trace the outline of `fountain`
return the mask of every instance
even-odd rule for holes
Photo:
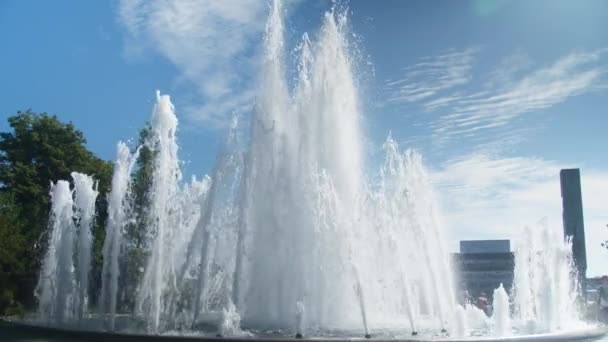
[[[106,234],[103,249],[102,285],[99,302],[99,308],[101,312],[108,313],[110,318],[109,326],[113,331],[115,326],[116,304],[118,289],[118,278],[120,273],[119,264],[119,258],[121,254],[123,231],[130,220],[131,210],[130,199],[125,196],[129,188],[131,175],[138,153],[131,155],[130,151],[124,143],[120,142],[117,146],[117,158],[114,166],[111,191],[108,197],[108,219],[106,227]]]
[[[47,252],[43,261],[39,282],[35,291],[39,301],[39,316],[41,321],[48,324],[61,324],[76,319],[83,319],[88,311],[88,278],[91,265],[91,228],[95,214],[95,201],[97,197],[96,183],[91,176],[74,172],[71,174],[74,184],[73,192],[68,182],[61,180],[51,185],[51,200],[52,204]]]
[[[515,253],[514,302],[516,317],[520,325],[525,327],[531,332],[544,332],[579,328],[583,325],[577,301],[577,295],[579,288],[572,257],[572,247],[570,241],[565,241],[560,231],[549,226],[547,219],[542,219],[534,228],[526,227],[522,235],[524,237],[518,245]]]
[[[139,287],[136,305],[136,313],[144,316],[152,332],[157,332],[159,328],[161,312],[166,305],[164,301],[165,292],[171,291],[168,287],[172,281],[168,278],[175,277],[175,271],[172,250],[180,248],[174,244],[176,234],[180,233],[177,229],[180,222],[176,222],[176,197],[181,176],[177,156],[178,147],[176,141],[177,119],[173,112],[173,106],[170,102],[168,96],[161,96],[157,91],[157,101],[152,117],[152,133],[146,143],[156,155],[153,164],[154,174],[152,178],[152,185],[149,191],[150,205],[149,216],[145,218],[150,236],[149,242],[151,253],[146,265],[143,280]]]
[[[59,323],[63,322],[72,312],[69,307],[72,302],[71,296],[74,286],[72,257],[74,245],[73,206],[72,194],[67,181],[59,181],[51,186],[51,197],[52,201],[50,237],[46,255],[43,261],[39,282],[36,291],[39,303],[39,313],[41,320],[51,323],[51,319]]]
[[[76,265],[77,275],[77,284],[78,292],[75,298],[78,318],[83,319],[88,311],[89,274],[91,266],[91,261],[92,239],[91,229],[95,216],[95,204],[98,194],[96,183],[92,177],[74,171],[71,175],[74,183],[74,203],[76,209],[74,213],[75,221],[78,228],[78,257]]]
[[[362,115],[348,38],[347,15],[333,10],[324,15],[322,27],[314,39],[303,34],[296,79],[291,87],[287,79],[281,2],[274,0],[266,27],[258,94],[247,133],[235,116],[210,176],[186,182],[182,181],[177,144],[178,120],[169,96],[157,93],[150,130],[142,146],[130,150],[124,143],[118,143],[103,251],[102,287],[96,316],[104,322],[101,328],[116,333],[221,336],[248,338],[330,336],[347,339],[356,336],[420,340],[469,338],[475,334],[502,338],[531,337],[520,333],[545,333],[544,338],[558,338],[549,334],[573,327],[566,323],[578,316],[569,296],[568,245],[546,229],[540,239],[534,230],[516,252],[516,281],[513,316],[507,289],[496,289],[493,320],[475,307],[457,305],[450,262],[431,183],[420,154],[413,150],[402,151],[390,135],[383,146],[385,157],[377,176],[367,177],[364,166]],[[76,325],[86,315],[86,267],[90,266],[90,225],[96,196],[91,177],[74,174],[75,200],[66,181],[53,185],[50,245],[38,285],[39,319],[57,326]],[[150,152],[151,183],[144,194],[148,208],[136,214],[133,178],[142,149]],[[126,278],[126,269],[134,243],[125,231],[141,226],[143,239],[138,247],[144,259],[140,277]],[[125,279],[136,279],[132,293],[125,294]],[[606,332],[563,335],[571,338],[594,337]],[[532,320],[541,323],[531,331],[523,329]],[[125,326],[116,324],[118,316],[130,318]],[[124,300],[130,294],[135,296],[134,304]]]

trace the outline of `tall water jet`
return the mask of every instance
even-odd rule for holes
[[[236,284],[240,276],[231,270],[238,268],[239,256],[234,257],[240,247],[238,242],[230,243],[235,239],[242,237],[234,237],[235,232],[243,223],[234,217],[242,210],[236,203],[239,195],[238,188],[242,174],[243,158],[238,151],[237,118],[233,117],[230,128],[223,146],[218,154],[202,203],[200,218],[189,244],[185,262],[182,268],[180,279],[184,277],[187,268],[198,260],[198,276],[193,303],[195,305],[192,320],[195,325],[199,320],[201,312],[213,310],[225,309],[229,306],[235,306],[238,302],[234,293],[236,285],[231,289],[229,283]],[[226,282],[220,289],[215,288],[209,286],[213,281]],[[219,269],[215,273],[208,268],[212,264],[217,265]],[[216,302],[223,302],[213,307],[211,298],[217,297]],[[194,251],[198,252],[198,258],[194,257]],[[218,237],[220,228],[224,232]]]
[[[38,299],[38,311],[39,319],[46,323],[62,323],[69,319],[73,318],[72,306],[73,300],[73,291],[75,284],[73,259],[72,261],[74,242],[73,203],[69,182],[61,180],[51,186],[51,206],[48,247],[42,266],[38,284],[36,288],[36,295]]]
[[[208,198],[213,185],[209,177],[205,177],[199,181],[194,176],[190,183],[186,184],[180,190],[179,201],[177,204],[177,213],[175,221],[179,231],[174,242],[173,258],[173,269],[177,272],[172,296],[170,304],[167,309],[168,313],[172,315],[182,314],[179,324],[182,325],[192,326],[194,318],[197,314],[192,315],[192,304],[196,310],[199,307],[200,302],[190,296],[192,293],[190,286],[194,276],[186,273],[192,270],[195,263],[193,256],[195,239],[200,238],[200,223],[205,212],[205,203]],[[199,249],[197,254],[203,253]]]
[[[371,336],[368,324],[367,316],[367,312],[365,304],[365,299],[361,285],[361,282],[355,268],[355,291],[357,298],[359,304],[363,327],[366,339],[371,337]]]
[[[243,267],[247,281],[243,303],[244,321],[261,326],[293,327],[290,317],[297,315],[293,303],[302,301],[310,313],[309,325],[331,325],[360,321],[348,308],[356,309],[355,279],[351,272],[340,275],[343,269],[352,267],[348,259],[352,224],[357,198],[361,189],[361,161],[358,100],[344,37],[345,24],[337,13],[327,13],[318,36],[319,44],[313,47],[305,35],[303,44],[300,73],[293,97],[287,87],[284,56],[283,25],[279,1],[275,1],[266,27],[265,50],[258,100],[253,118],[246,179],[247,188],[241,201],[248,203],[244,212],[247,234],[251,237],[244,248],[251,256]],[[255,196],[266,201],[251,200]]]
[[[492,318],[494,322],[494,333],[496,336],[503,337],[512,335],[512,328],[511,321],[509,297],[507,293],[502,284],[498,288],[494,290],[493,297],[493,311]]]
[[[414,300],[410,287],[410,282],[406,281],[403,275],[404,298],[404,303],[406,307],[407,313],[407,317],[410,327],[412,334],[417,334],[417,330],[415,320],[415,316],[413,304],[415,303],[411,302]],[[404,273],[403,269],[401,272]]]
[[[145,216],[137,219],[142,220],[146,233],[145,249],[148,254],[144,269],[143,277],[138,285],[135,307],[136,314],[145,321],[149,331],[158,332],[184,324],[192,318],[183,318],[183,310],[193,309],[184,302],[194,302],[189,284],[183,284],[185,272],[192,268],[189,244],[196,237],[196,228],[200,220],[202,200],[209,189],[209,179],[197,180],[194,176],[190,183],[182,184],[179,164],[176,134],[178,121],[173,106],[168,95],[161,95],[157,92],[157,100],[152,114],[150,130],[144,145],[150,150],[152,171],[149,188],[146,195],[149,206],[145,211]]]
[[[76,263],[78,292],[75,306],[77,310],[77,317],[81,319],[87,314],[88,310],[89,273],[91,269],[92,236],[91,232],[95,219],[95,205],[98,194],[97,186],[97,182],[90,176],[72,171],[71,175],[74,182],[74,198],[75,210],[74,214],[78,228],[78,259]]]
[[[392,305],[386,298],[378,297],[369,301],[387,303],[380,309],[386,313],[393,312],[393,316],[405,311],[413,331],[416,322],[423,315],[430,315],[437,318],[436,329],[443,329],[447,328],[447,318],[452,317],[455,309],[455,302],[449,258],[438,220],[437,208],[429,177],[423,165],[421,156],[414,151],[400,152],[398,145],[390,136],[384,144],[385,161],[380,174],[378,188],[370,193],[366,206],[368,211],[367,215],[373,223],[374,231],[368,232],[378,243],[377,251],[385,262],[378,271],[384,279],[381,284],[391,284],[392,295],[403,300],[391,302],[400,306]],[[373,293],[382,295],[387,292],[377,288]],[[396,264],[390,260],[399,260]]]
[[[118,280],[120,275],[119,260],[123,243],[123,231],[130,218],[131,212],[131,206],[129,194],[131,175],[134,164],[138,157],[138,153],[131,154],[126,144],[119,142],[117,146],[117,156],[114,165],[111,191],[108,196],[108,217],[106,227],[106,233],[103,248],[103,257],[102,274],[101,278],[102,284],[99,302],[100,312],[109,314],[110,317],[109,328],[114,331],[118,291]]]
[[[570,241],[565,241],[560,229],[551,229],[546,219],[542,219],[534,228],[525,227],[522,239],[517,242],[515,253],[514,288],[514,302],[516,318],[521,326],[532,328],[536,332],[543,332],[569,329],[582,326],[581,316],[576,303],[577,284],[575,271],[573,267],[571,245]]]
[[[96,183],[92,177],[80,173],[72,172],[75,190],[71,191],[69,182],[62,179],[51,185],[51,207],[49,223],[49,237],[47,250],[43,261],[38,283],[35,292],[38,302],[38,316],[43,322],[61,324],[77,318],[83,318],[88,308],[88,277],[91,266],[91,227],[94,221],[95,209],[95,201],[97,196]]]
[[[178,233],[176,227],[174,206],[181,176],[177,155],[178,147],[175,136],[178,122],[174,112],[174,108],[168,95],[162,95],[158,92],[151,122],[151,133],[147,142],[148,146],[153,152],[154,158],[152,184],[149,193],[151,205],[147,219],[147,227],[149,234],[150,257],[148,259],[142,283],[140,285],[136,304],[138,312],[147,322],[151,331],[155,332],[159,330],[161,316],[165,303],[166,292],[173,283],[175,276],[171,251],[174,247],[172,243],[174,235]]]

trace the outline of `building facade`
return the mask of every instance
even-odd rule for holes
[[[460,241],[460,253],[453,253],[452,260],[454,267],[457,271],[457,283],[459,287],[460,298],[460,302],[475,300],[484,292],[490,301],[494,290],[502,284],[504,288],[508,291],[512,288],[514,275],[514,256],[510,249],[510,240],[473,240],[473,241]]]

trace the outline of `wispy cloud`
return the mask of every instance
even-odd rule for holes
[[[467,83],[471,80],[471,72],[476,50],[474,49],[469,49],[462,51],[458,51],[452,50],[447,53],[437,56],[423,58],[417,63],[411,66],[404,68],[402,74],[399,78],[386,81],[387,99],[387,103],[402,103],[422,101],[426,101],[442,92]]]
[[[228,112],[249,106],[253,98],[251,88],[254,69],[254,57],[263,30],[269,2],[257,0],[183,0],[179,1],[167,0],[144,1],[140,0],[121,0],[118,5],[118,20],[126,28],[125,55],[130,59],[136,59],[149,52],[154,52],[166,58],[176,67],[180,74],[177,79],[191,87],[195,87],[199,100],[193,101],[187,106],[189,115],[193,120],[201,120],[207,123],[216,123],[226,121]]]
[[[482,91],[453,101],[450,113],[441,117],[435,125],[435,133],[445,135],[460,135],[503,126],[522,114],[548,108],[565,101],[569,98],[592,90],[606,72],[606,67],[598,63],[601,56],[601,52],[571,54],[559,59],[551,65],[532,72],[504,88],[498,86],[492,89]]]
[[[475,63],[480,51],[470,49],[458,52],[452,51],[448,54],[426,59],[406,69],[406,73],[400,79],[387,81],[387,105],[417,104],[421,110],[436,113],[434,119],[428,121],[435,142],[444,143],[456,138],[474,138],[486,135],[490,132],[489,140],[493,140],[501,129],[512,123],[519,117],[527,113],[537,112],[559,104],[573,97],[596,90],[603,89],[608,85],[606,77],[608,70],[608,49],[573,53],[560,57],[549,65],[535,66],[530,58],[520,51],[508,56],[487,71],[482,72]],[[503,138],[515,141],[513,135],[518,133],[517,128],[509,127],[510,133]],[[471,81],[475,74],[475,83]]]
[[[443,220],[452,236],[453,246],[460,239],[508,238],[517,243],[518,234],[525,225],[530,225],[546,216],[554,229],[562,229],[561,212],[561,198],[559,180],[559,170],[572,165],[538,158],[524,158],[520,157],[504,158],[482,153],[474,153],[457,159],[449,160],[431,174],[439,193],[444,216]],[[582,168],[583,203],[584,201],[587,248],[589,259],[589,274],[594,275],[608,273],[608,253],[598,243],[608,239],[608,231],[605,227],[608,222],[608,215],[605,210],[605,204],[608,199],[608,172]]]
[[[505,89],[512,86],[517,81],[516,77],[521,76],[523,72],[532,67],[533,62],[529,56],[520,50],[515,52],[512,54],[505,57],[497,63],[493,70],[489,71],[487,78],[484,83],[483,88],[486,89]]]

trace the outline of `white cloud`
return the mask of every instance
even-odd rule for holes
[[[597,63],[601,56],[600,52],[570,54],[561,58],[548,67],[538,69],[516,81],[510,86],[503,88],[499,87],[489,91],[485,90],[453,102],[450,114],[442,116],[436,124],[435,132],[444,136],[465,134],[502,126],[510,122],[515,118],[520,115],[550,107],[565,101],[569,98],[592,90],[606,72],[605,67]]]
[[[403,75],[396,79],[386,81],[387,99],[387,103],[403,103],[427,100],[437,95],[441,92],[468,83],[471,79],[471,71],[476,51],[475,49],[469,49],[462,51],[456,51],[452,50],[445,54],[437,56],[422,58],[420,62],[409,67],[403,68]]]
[[[528,55],[521,51],[518,51],[505,57],[497,63],[496,67],[488,73],[488,77],[484,84],[484,89],[505,89],[512,86],[516,80],[516,76],[520,76],[521,73],[532,66],[532,60]]]
[[[551,225],[557,229],[562,229],[561,208],[561,199],[558,170],[572,166],[537,158],[502,158],[481,153],[475,153],[462,158],[451,160],[431,174],[438,190],[443,210],[443,220],[449,231],[454,247],[456,241],[463,239],[510,238],[515,244],[523,226],[533,224],[543,217],[547,217]],[[608,240],[608,209],[604,203],[608,203],[608,172],[588,169],[581,169],[588,261],[588,275],[608,274],[608,252],[600,246],[600,241]]]
[[[520,51],[506,57],[486,72],[477,72],[475,60],[480,58],[480,50],[469,49],[462,51],[451,51],[447,54],[434,57],[427,57],[419,63],[405,69],[406,73],[400,79],[388,81],[386,85],[387,104],[398,106],[410,103],[417,105],[424,111],[438,113],[435,117],[426,121],[433,133],[432,138],[435,143],[441,145],[456,139],[478,139],[495,140],[497,135],[503,140],[522,141],[518,135],[531,128],[515,127],[516,119],[525,114],[532,113],[557,105],[573,97],[593,91],[608,89],[607,75],[608,69],[608,49],[567,54],[547,65],[535,67],[530,57]],[[474,74],[475,82],[471,82]]]
[[[190,101],[184,106],[182,106],[182,111],[186,114],[186,118],[191,122],[202,122],[213,128],[220,128],[227,124],[232,113],[237,114],[246,113],[252,109],[254,94],[253,89],[244,89],[237,93],[220,101],[212,101],[202,102],[194,100]]]
[[[228,113],[246,107],[252,102],[251,81],[254,76],[254,56],[261,38],[269,5],[267,1],[253,0],[156,0],[152,1],[130,0],[120,0],[118,7],[118,20],[126,28],[125,51],[128,58],[137,58],[150,51],[154,52],[168,59],[179,71],[178,79],[187,82],[189,86],[194,85],[201,100],[186,105],[190,118],[218,124],[226,120]]]

